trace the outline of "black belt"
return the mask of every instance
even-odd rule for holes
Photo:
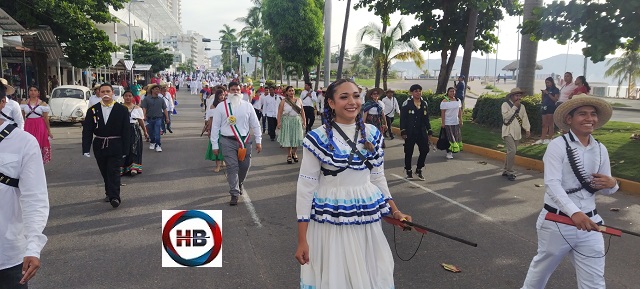
[[[222,137],[234,140],[236,140],[236,137],[235,136],[231,136],[219,135]]]
[[[550,205],[546,204],[544,205],[544,209],[548,211],[549,212],[567,217],[570,217],[558,209],[555,208]],[[585,212],[585,213],[587,216],[588,217],[592,217],[598,214],[597,209],[593,209],[595,210],[589,212]]]

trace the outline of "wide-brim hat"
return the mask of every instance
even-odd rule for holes
[[[159,85],[154,83],[150,84],[149,84],[145,90],[147,91],[151,91],[153,88],[158,87],[159,87]]]
[[[101,84],[96,84],[92,89],[92,91],[96,91],[95,90],[100,88],[101,86]]]
[[[517,87],[515,88],[513,88],[510,92],[510,93],[506,95],[506,98],[508,98],[515,94],[522,94],[524,95],[525,93],[521,88]]]
[[[366,98],[370,99],[373,92],[377,92],[379,97],[380,98],[385,95],[385,91],[380,88],[373,88],[369,90],[368,89],[366,96]]]
[[[568,114],[575,109],[584,106],[590,106],[595,107],[598,116],[598,120],[593,129],[597,129],[605,125],[612,117],[612,106],[606,101],[600,98],[583,94],[573,96],[570,100],[561,103],[556,109],[553,116],[555,124],[561,129],[565,131],[570,131],[570,126],[565,121]]]
[[[0,78],[0,83],[5,87],[6,91],[6,95],[11,95],[15,93],[15,88],[10,85],[9,85],[7,80],[3,78]]]

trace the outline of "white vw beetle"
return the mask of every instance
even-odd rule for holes
[[[62,85],[53,89],[49,102],[50,112],[49,114],[51,122],[72,122],[70,123],[81,122],[84,120],[88,107],[88,101],[91,95],[91,91],[88,87],[73,85]]]

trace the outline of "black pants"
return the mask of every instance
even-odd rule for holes
[[[267,120],[268,118],[265,113],[264,115],[263,113],[262,118],[261,124],[262,130],[263,135],[267,130]]]
[[[408,137],[405,141],[404,147],[405,159],[405,170],[411,170],[411,163],[414,151],[414,147],[417,143],[419,151],[419,155],[416,168],[417,170],[421,170],[425,165],[426,157],[429,151],[429,147],[427,138],[422,136],[417,137]]]
[[[19,283],[23,276],[22,273],[22,268],[23,264],[21,264],[8,268],[0,270],[0,289],[27,289],[29,285],[25,284],[23,285]]]
[[[395,138],[394,137],[391,129],[394,119],[394,117],[389,117],[385,115],[387,125],[387,129],[384,134],[386,136],[388,131],[388,134],[391,139]]]
[[[105,192],[107,196],[110,200],[114,198],[120,200],[120,184],[121,186],[120,167],[122,166],[123,162],[122,156],[104,156],[96,153],[95,157],[101,174],[105,185]]]
[[[311,131],[315,120],[314,108],[311,106],[303,106],[304,111],[306,120],[306,132],[307,132]]]
[[[263,116],[262,112],[259,110],[254,108],[258,121],[259,125],[260,124]]]
[[[271,140],[275,140],[276,136],[277,117],[265,117],[267,118],[268,128],[268,132],[270,139]]]

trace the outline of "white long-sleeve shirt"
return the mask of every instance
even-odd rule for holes
[[[20,129],[14,129],[12,133],[0,143],[0,172],[11,178],[19,178],[19,184],[17,188],[0,183],[0,195],[2,199],[0,203],[0,270],[12,267],[22,263],[25,256],[34,256],[40,258],[40,253],[47,241],[47,237],[43,233],[49,214],[49,204],[46,178],[40,150],[37,140],[30,134]],[[4,130],[9,124],[5,122],[0,126],[0,130]]]
[[[236,126],[241,136],[247,136],[251,130],[253,135],[255,144],[261,144],[262,132],[257,116],[253,107],[249,102],[244,101],[240,101],[240,105],[236,107],[232,106],[229,114],[235,116],[236,120]],[[229,106],[230,100],[226,100],[224,103],[220,103],[214,110],[210,137],[212,145],[212,149],[219,149],[218,143],[219,135],[235,137],[234,133],[228,120],[226,111],[229,110]]]
[[[300,95],[300,99],[302,99],[303,106],[309,106],[314,107],[314,103],[317,102],[316,92],[303,90]]]
[[[18,128],[24,129],[24,119],[21,110],[20,104],[17,102],[8,98],[4,108],[2,110],[2,114],[0,114],[0,118],[12,124],[16,124]],[[12,119],[8,119],[7,117],[11,118]]]
[[[384,112],[385,116],[390,117],[394,117],[396,113],[400,114],[400,107],[398,104],[396,97],[388,98],[390,97],[383,97],[381,101],[384,105]]]
[[[592,211],[596,208],[595,201],[595,194],[590,193],[584,189],[572,194],[567,194],[566,190],[580,188],[581,185],[571,169],[566,151],[566,145],[563,137],[556,137],[549,144],[543,158],[544,168],[544,179],[546,192],[544,198],[545,203],[559,209],[567,215],[570,216],[579,211],[586,212]],[[604,175],[611,176],[610,162],[608,152],[604,145],[598,142],[590,135],[589,146],[584,146],[571,131],[570,133],[564,135],[572,148],[577,149],[578,155],[585,172],[590,176],[594,173],[599,173]],[[600,190],[599,193],[606,195],[614,194],[619,188],[618,184],[613,188]]]
[[[264,101],[262,100],[266,97],[265,96],[264,94],[260,94],[258,99],[252,104],[255,110],[256,109],[262,111],[263,111]]]
[[[530,131],[530,123],[526,111],[525,107],[522,103],[520,106],[520,110],[517,115],[522,119],[522,126],[519,122],[517,118],[513,119],[509,126],[504,125],[504,122],[509,121],[516,112],[518,108],[515,105],[511,106],[506,102],[504,102],[501,107],[501,111],[503,119],[502,132],[501,137],[512,136],[514,140],[520,140],[522,137],[522,128],[526,131]]]
[[[173,111],[175,106],[172,98],[170,93],[168,92],[166,92],[164,96],[162,96],[165,102],[167,109],[168,114],[172,114]]]
[[[261,97],[263,101],[263,114],[268,117],[277,117],[278,109],[279,106],[281,101],[282,101],[282,97],[278,95],[266,95]]]

